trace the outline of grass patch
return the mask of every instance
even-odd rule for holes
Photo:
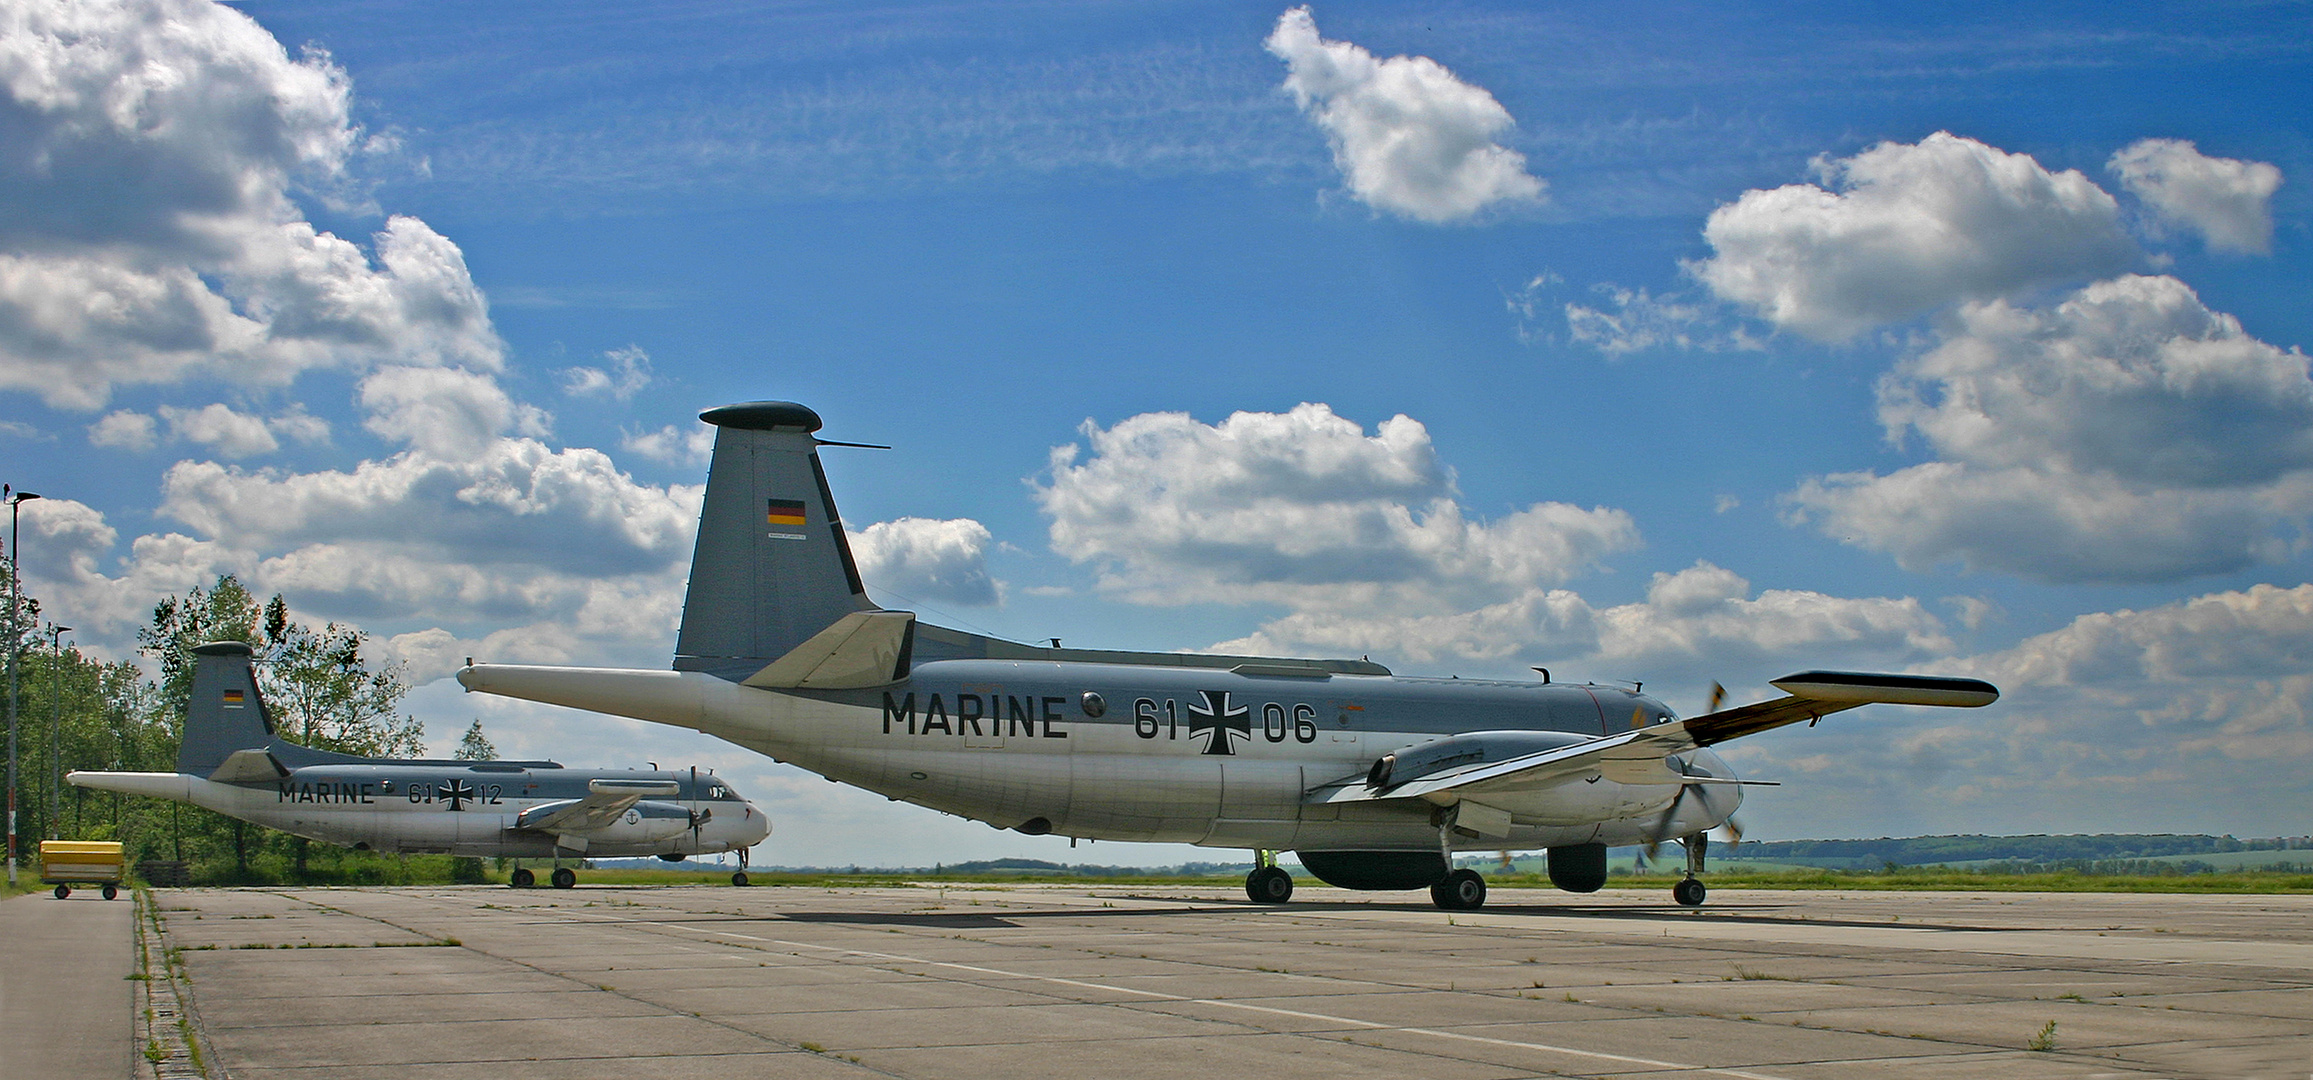
[[[2051,1019],[2026,1043],[2026,1050],[2034,1052],[2051,1052],[2056,1048],[2055,1037],[2057,1022]]]
[[[2028,874],[1989,873],[1949,868],[1900,868],[1875,871],[1812,869],[1773,871],[1715,871],[1708,876],[1710,889],[1807,889],[2099,893],[2268,894],[2313,893],[2313,874],[2242,871],[2226,871],[2202,874],[2149,876],[2084,874],[2075,872]],[[1513,875],[1491,880],[1501,887],[1524,885],[1543,886],[1548,881],[1538,875]],[[1625,877],[1611,879],[1612,887],[1642,887],[1671,878]]]
[[[1803,978],[1775,974],[1753,969],[1748,969],[1739,964],[1734,966],[1734,975],[1723,978],[1723,981],[1772,981],[1805,982]]]

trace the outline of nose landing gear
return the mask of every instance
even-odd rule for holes
[[[1698,833],[1678,840],[1686,853],[1686,876],[1672,887],[1672,897],[1680,906],[1697,907],[1704,903],[1708,891],[1696,875],[1705,871],[1705,859],[1708,843],[1708,834]]]

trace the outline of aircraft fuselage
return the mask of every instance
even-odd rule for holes
[[[766,838],[771,826],[763,814],[712,774],[662,771],[576,769],[495,763],[413,762],[311,765],[273,780],[222,782],[178,773],[75,773],[75,784],[169,798],[310,839],[364,850],[521,858],[642,856],[713,853],[745,848]],[[674,783],[676,795],[638,801],[611,822],[580,836],[560,837],[519,827],[523,811],[584,798],[595,780]],[[704,818],[694,833],[692,819],[702,812]]]
[[[918,662],[903,681],[864,690],[765,690],[698,673],[477,665],[459,676],[472,689],[691,727],[836,780],[907,802],[1008,828],[1112,841],[1173,842],[1254,849],[1439,850],[1441,803],[1325,802],[1315,796],[1335,784],[1361,784],[1378,756],[1452,735],[1517,731],[1570,744],[1599,737],[1671,719],[1670,709],[1642,694],[1605,686],[1343,674],[1250,675],[1224,669],[1074,662],[970,659]],[[1543,814],[1519,813],[1505,828],[1456,838],[1461,847],[1479,848],[1641,843],[1658,834],[1678,785],[1624,784],[1594,775],[1558,783]],[[1738,789],[1728,784],[1686,799],[1673,826],[1683,835],[1716,826],[1735,810]],[[1694,773],[1731,778],[1726,765],[1705,749],[1684,755]]]

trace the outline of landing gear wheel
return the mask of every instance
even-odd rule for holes
[[[54,888],[53,892],[55,899],[62,900],[68,898],[71,893],[71,889],[67,885],[59,884]]]
[[[1289,901],[1293,891],[1293,882],[1290,874],[1276,866],[1265,866],[1256,868],[1248,874],[1245,885],[1247,894],[1253,902],[1263,904],[1283,904]]]
[[[102,898],[108,901],[115,900],[118,894],[118,890],[116,886],[112,884],[104,884],[101,889]]]
[[[731,874],[731,882],[733,886],[740,887],[746,887],[749,883],[749,878],[746,872],[742,871],[738,871]]]
[[[1473,870],[1465,868],[1452,871],[1443,879],[1431,887],[1432,900],[1438,908],[1449,910],[1474,910],[1483,906],[1486,898],[1487,888],[1482,876]]]
[[[521,889],[534,888],[536,881],[533,872],[525,868],[518,868],[512,872],[509,882],[510,888]]]
[[[568,889],[575,886],[575,872],[568,868],[556,868],[552,873],[550,880],[553,887],[560,889]]]
[[[1703,905],[1707,892],[1706,888],[1702,882],[1694,878],[1685,878],[1675,884],[1672,890],[1674,901],[1683,906],[1693,907]]]

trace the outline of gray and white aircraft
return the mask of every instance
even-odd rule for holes
[[[286,741],[277,734],[253,676],[251,646],[228,640],[195,647],[195,671],[176,773],[74,771],[66,777],[73,785],[183,801],[270,828],[358,850],[547,859],[652,855],[676,862],[690,855],[738,851],[742,863],[732,882],[744,886],[746,851],[772,830],[766,814],[710,772],[568,769],[552,761],[487,761],[367,758],[314,749]],[[561,889],[575,885],[575,871],[557,865],[550,882]],[[520,889],[535,884],[534,873],[517,865],[511,883]]]
[[[1398,676],[1371,661],[1103,651],[1027,645],[944,628],[871,603],[861,582],[817,453],[822,424],[814,411],[791,402],[753,402],[712,409],[701,418],[718,428],[672,671],[469,664],[457,677],[469,689],[695,729],[884,796],[1030,834],[1253,849],[1247,892],[1256,902],[1286,902],[1294,884],[1273,853],[1292,849],[1309,873],[1340,888],[1428,889],[1441,908],[1477,908],[1486,896],[1482,876],[1450,865],[1454,850],[1547,848],[1551,882],[1576,893],[1603,886],[1608,846],[1681,842],[1689,872],[1673,891],[1680,904],[1701,904],[1706,831],[1729,821],[1744,785],[1709,746],[1870,703],[1973,707],[1997,700],[1993,685],[1967,678],[1812,671],[1773,681],[1787,696],[1684,719],[1635,688],[1536,682]]]

